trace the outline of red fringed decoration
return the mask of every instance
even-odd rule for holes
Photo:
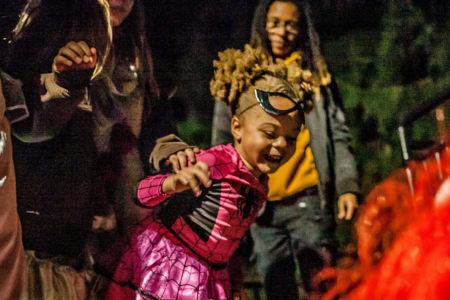
[[[414,197],[411,193],[405,169],[398,170],[371,192],[367,198],[356,223],[358,238],[358,246],[359,264],[351,269],[341,270],[325,270],[316,278],[316,282],[331,281],[337,282],[322,298],[322,300],[391,299],[428,299],[433,300],[450,299],[450,191],[440,193],[440,198],[448,201],[435,208],[435,196],[445,179],[450,177],[450,158],[443,152],[442,158],[438,161],[411,162],[408,166],[413,178]]]

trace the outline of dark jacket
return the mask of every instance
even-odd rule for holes
[[[306,125],[310,132],[310,144],[319,176],[319,189],[322,201],[322,207],[326,207],[332,210],[335,197],[347,193],[359,194],[358,175],[351,145],[351,138],[349,130],[345,122],[345,116],[341,99],[336,84],[332,81],[323,56],[319,37],[314,27],[314,23],[309,6],[306,1],[298,0],[292,0],[300,11],[301,18],[299,26],[301,30],[297,40],[297,52],[301,55],[301,68],[310,70],[322,80],[321,98],[314,101],[314,109],[306,117]],[[270,7],[276,0],[261,0],[255,12],[252,27],[250,45],[255,48],[259,47],[270,56],[270,43],[266,30],[266,17]],[[234,142],[230,130],[231,113],[224,103],[216,101],[213,120],[212,139],[212,145]]]
[[[306,126],[310,132],[310,145],[314,158],[315,163],[319,176],[319,189],[322,201],[322,207],[333,210],[335,197],[347,193],[359,194],[358,175],[352,149],[350,132],[345,122],[345,116],[337,88],[336,84],[333,82],[329,85],[321,87],[321,97],[313,102],[314,106],[313,110],[308,114],[306,114]],[[212,134],[212,146],[234,142],[230,127],[231,121],[231,113],[228,107],[221,101],[216,101],[214,110]]]

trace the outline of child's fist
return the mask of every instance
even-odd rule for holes
[[[88,69],[94,68],[97,60],[97,52],[95,48],[91,48],[83,41],[75,42],[71,41],[59,50],[58,55],[54,59],[53,64],[53,68],[56,72],[65,71],[71,69],[75,70]]]
[[[210,187],[212,182],[209,177],[210,173],[209,166],[205,163],[199,160],[195,165],[185,168],[181,170],[176,174],[171,175],[164,181],[163,186],[163,192],[168,194],[181,192],[188,189],[192,189],[195,195],[197,196],[201,195],[200,184],[202,184],[206,187]]]

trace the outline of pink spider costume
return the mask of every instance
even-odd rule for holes
[[[259,180],[246,168],[233,146],[231,144],[218,146],[203,151],[196,155],[197,161],[204,161],[210,168],[212,183],[210,188],[202,187],[202,195],[195,198],[191,189],[171,196],[162,193],[162,183],[170,174],[151,176],[141,181],[136,195],[143,205],[151,207],[157,206],[157,219],[142,232],[121,260],[113,278],[116,282],[129,284],[138,292],[138,299],[230,299],[231,288],[225,265],[238,246],[241,239],[254,221],[266,198],[267,192],[267,175]]]

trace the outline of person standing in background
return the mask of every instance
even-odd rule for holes
[[[13,145],[17,192],[17,209],[22,227],[22,241],[26,251],[24,273],[26,279],[22,299],[64,299],[69,298],[86,299],[90,293],[95,294],[106,281],[89,271],[83,272],[84,262],[83,249],[92,226],[92,183],[96,158],[96,151],[92,136],[92,122],[87,90],[92,79],[101,72],[111,44],[108,4],[101,0],[72,0],[63,2],[50,0],[30,0],[24,8],[15,28],[9,36],[8,53],[5,60],[5,69],[8,76],[3,77],[5,98],[13,103],[6,113],[20,112],[20,117],[11,122],[11,141]]]
[[[335,244],[334,231],[335,227],[334,214],[335,197],[338,196],[339,219],[350,220],[357,205],[357,197],[359,193],[358,176],[350,142],[351,138],[345,119],[342,103],[336,84],[329,73],[321,52],[320,42],[312,22],[308,5],[300,1],[262,0],[256,9],[253,21],[250,44],[256,48],[261,47],[266,54],[274,59],[283,59],[287,65],[298,64],[319,77],[320,90],[316,91],[313,110],[306,117],[306,128],[300,134],[297,140],[297,150],[293,157],[275,173],[269,176],[269,201],[251,229],[257,266],[268,299],[298,299],[299,295],[295,273],[298,262],[305,291],[311,295],[311,279],[323,268],[332,263]],[[232,143],[229,121],[231,116],[229,109],[220,102],[216,100],[213,120],[212,145]]]
[[[95,164],[95,145],[93,144],[91,130],[92,125],[87,96],[87,90],[91,79],[101,72],[111,42],[108,5],[102,1],[74,0],[64,2],[49,0],[30,0],[23,10],[20,18],[11,35],[8,47],[5,70],[14,80],[14,101],[20,101],[27,113],[23,117],[12,124],[11,128],[17,184],[17,203],[23,231],[24,249],[36,251],[38,257],[64,256],[70,260],[77,260],[84,246],[85,241],[92,225],[92,182]],[[61,62],[70,64],[58,69]]]
[[[158,86],[153,75],[151,57],[144,30],[144,16],[141,1],[72,0],[68,1],[42,0],[30,0],[22,13],[21,18],[12,35],[7,60],[7,72],[22,83],[17,86],[25,101],[30,115],[12,126],[18,184],[18,206],[24,230],[24,242],[26,250],[33,250],[36,272],[29,272],[30,279],[36,274],[36,293],[44,291],[60,297],[59,291],[68,297],[67,292],[44,288],[47,279],[51,277],[50,285],[65,272],[41,276],[44,271],[53,270],[50,261],[58,265],[70,266],[80,271],[91,267],[92,255],[85,246],[93,227],[96,232],[126,230],[127,226],[145,217],[149,210],[140,210],[131,200],[135,184],[144,176],[149,153],[156,138],[172,132],[174,128],[168,102],[161,100]],[[79,41],[86,41],[88,52],[90,47],[95,47],[97,62],[95,70],[89,55],[78,57],[74,56],[71,65],[91,64],[87,69],[74,70],[70,68],[56,69],[52,63],[56,53],[67,56],[70,45],[83,48]],[[89,284],[90,279],[71,280],[69,274],[67,283]],[[100,241],[98,252],[109,245]],[[81,291],[75,287],[74,292]]]
[[[123,230],[147,216],[149,210],[143,210],[133,204],[132,197],[135,185],[147,173],[148,157],[154,145],[156,139],[165,135],[176,132],[176,127],[172,117],[172,112],[168,100],[162,96],[160,90],[153,73],[153,63],[145,31],[145,18],[142,0],[107,0],[110,10],[113,39],[112,46],[103,71],[92,83],[89,96],[93,107],[94,131],[94,138],[98,153],[98,168],[94,193],[97,203],[95,211],[94,230],[101,231],[116,228]]]

